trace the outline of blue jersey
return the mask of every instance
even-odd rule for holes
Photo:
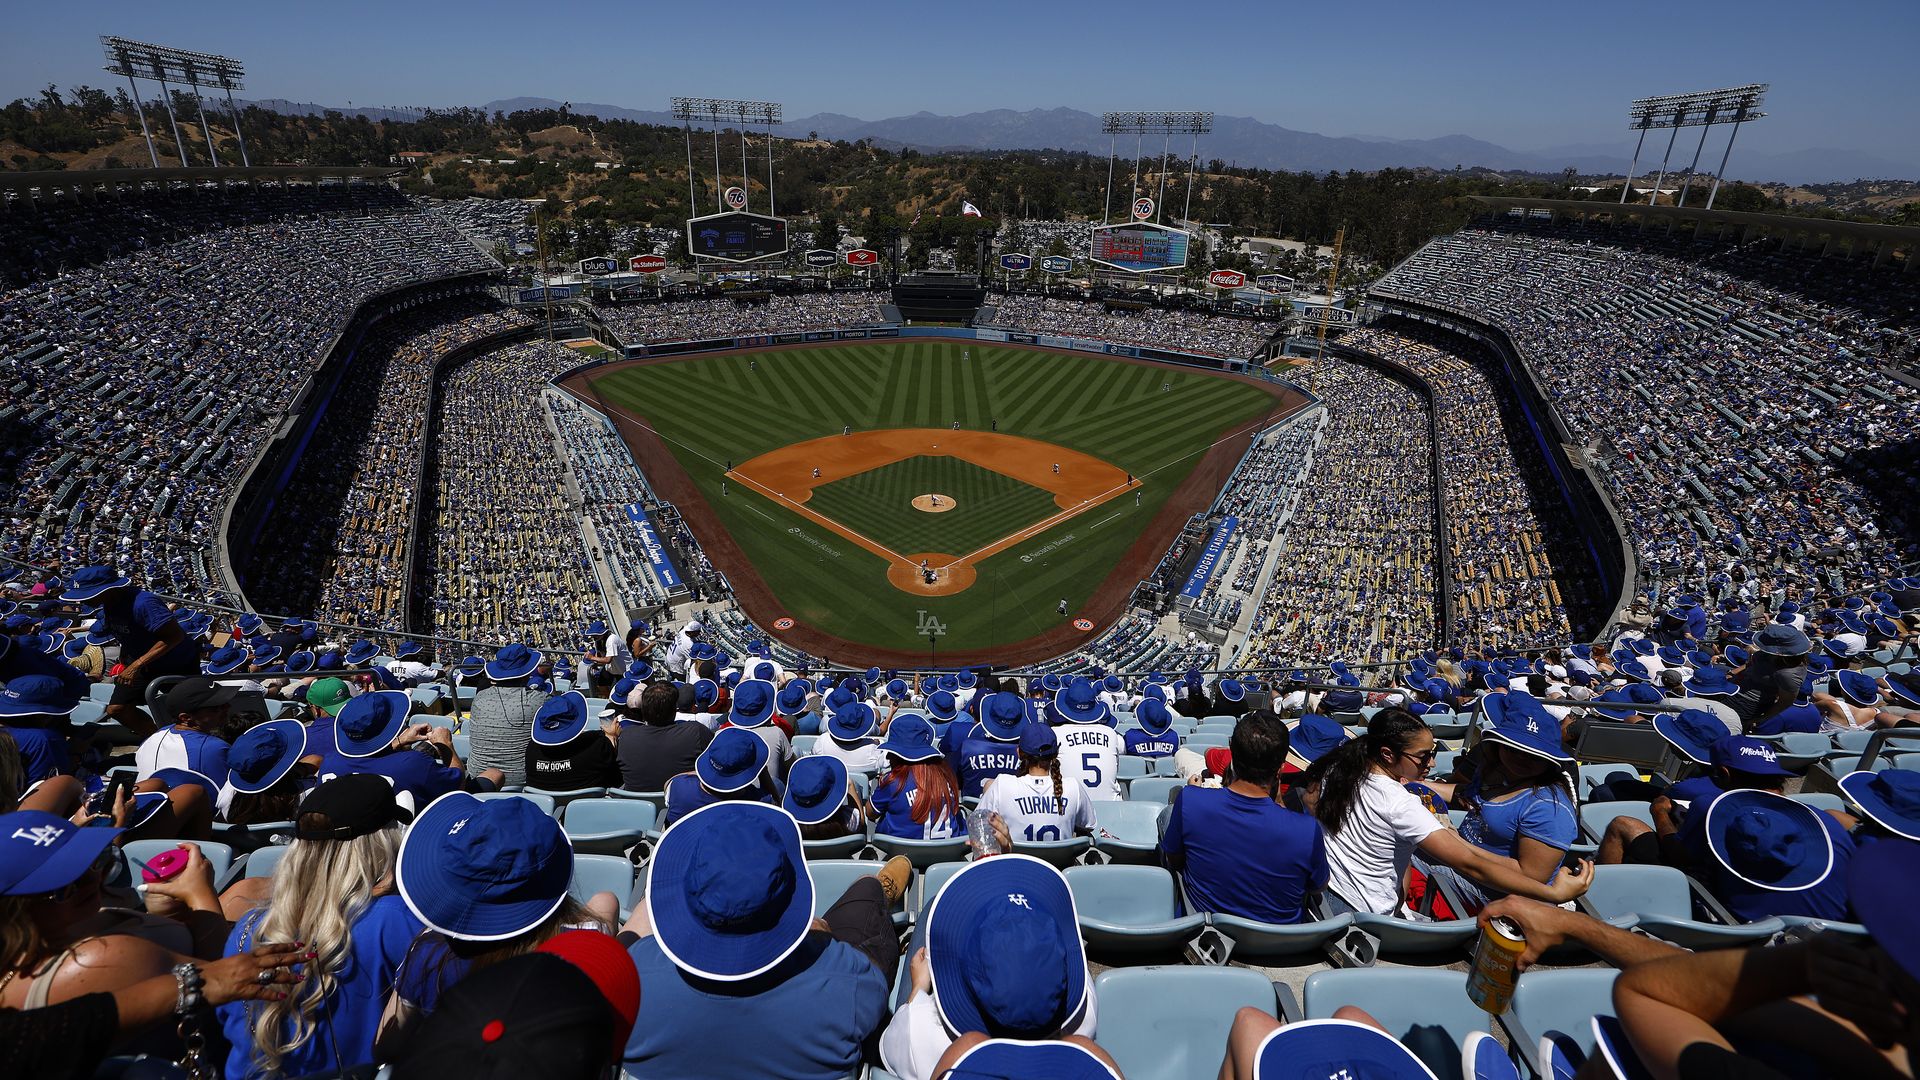
[[[1179,736],[1170,729],[1164,732],[1156,734],[1141,730],[1131,730],[1125,733],[1126,746],[1125,751],[1128,755],[1152,758],[1171,756],[1179,747]]]
[[[960,767],[955,771],[961,783],[962,795],[966,797],[980,796],[986,780],[996,776],[1017,773],[1019,769],[1019,751],[1017,742],[1003,742],[988,738],[977,728],[960,746]]]

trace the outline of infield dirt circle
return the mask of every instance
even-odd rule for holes
[[[1129,490],[1128,472],[1100,458],[1045,441],[994,432],[924,428],[898,428],[826,436],[784,446],[744,462],[725,474],[888,561],[887,579],[898,589],[918,595],[947,595],[963,591],[976,581],[976,564]],[[1060,511],[970,552],[899,553],[807,505],[814,488],[916,456],[952,456],[1051,493]],[[913,506],[932,512],[931,494],[915,497]],[[929,584],[921,563],[938,574]],[[942,496],[940,511],[951,508],[951,500]]]
[[[947,512],[955,508],[955,503],[951,497],[934,494],[923,494],[916,497],[910,501],[914,507],[921,511],[931,513],[942,513]]]

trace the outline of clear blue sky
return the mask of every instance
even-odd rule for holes
[[[252,70],[247,96],[342,104],[463,105],[522,95],[660,109],[672,94],[765,98],[783,102],[790,118],[827,110],[872,119],[924,110],[950,114],[998,107],[1205,108],[1326,134],[1422,138],[1460,132],[1521,149],[1595,143],[1631,149],[1623,115],[1631,97],[1761,81],[1772,82],[1768,120],[1741,133],[1742,144],[1774,152],[1826,146],[1920,160],[1913,61],[1920,38],[1920,3],[1915,0],[1707,0],[1690,3],[1412,2],[1061,3],[1056,0],[935,4],[857,0],[714,3],[447,3],[400,0],[290,4],[201,0],[180,4],[93,1],[12,4],[0,40],[0,100],[31,94],[48,83],[107,85],[96,39],[102,32],[239,57]]]

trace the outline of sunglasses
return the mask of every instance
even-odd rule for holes
[[[1396,751],[1397,756],[1411,759],[1426,765],[1430,765],[1437,759],[1438,748],[1430,748],[1418,753],[1411,753]]]

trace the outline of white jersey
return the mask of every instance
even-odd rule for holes
[[[1058,725],[1053,728],[1059,747],[1059,759],[1063,776],[1069,783],[1078,783],[1084,786],[1090,798],[1097,801],[1117,801],[1121,799],[1117,760],[1124,751],[1124,739],[1117,731],[1099,723]]]
[[[1087,791],[1062,775],[1061,797],[1055,798],[1053,778],[1049,775],[1003,775],[990,780],[982,795],[977,812],[999,813],[1016,847],[1022,842],[1050,842],[1068,839],[1094,828],[1096,820]]]

